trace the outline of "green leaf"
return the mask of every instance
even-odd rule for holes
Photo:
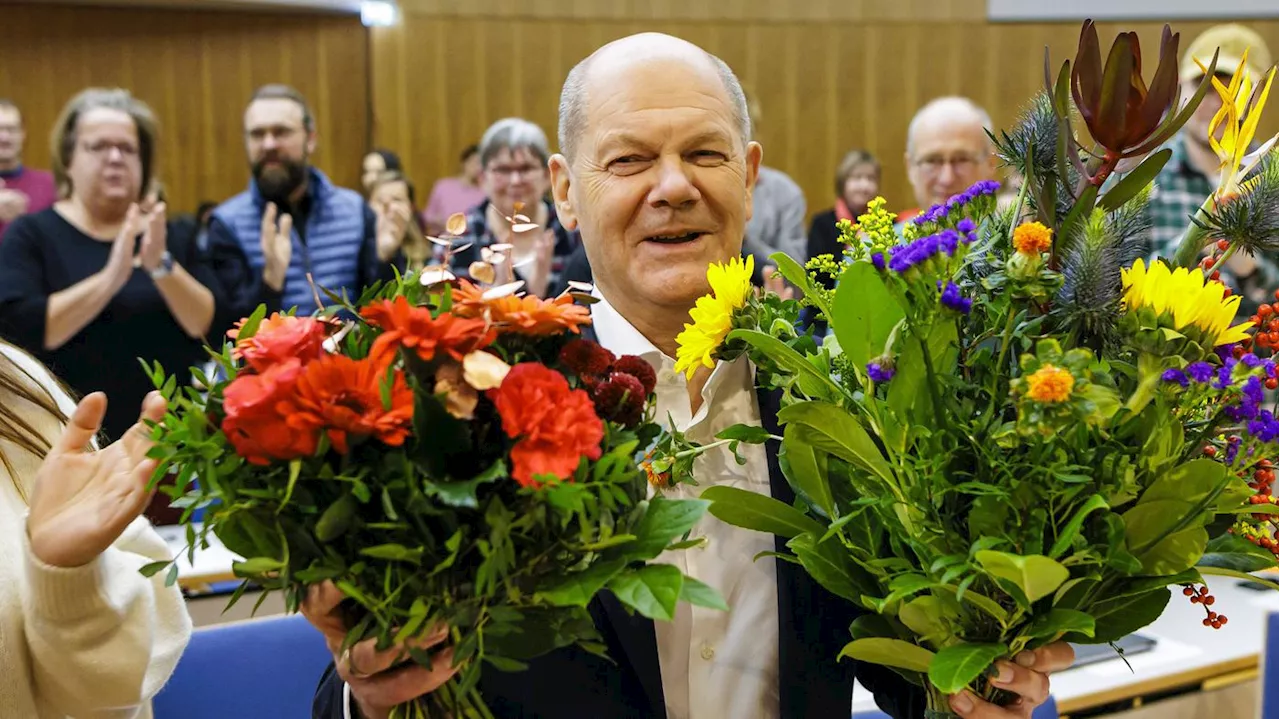
[[[284,563],[279,560],[268,557],[255,557],[244,560],[246,561],[233,562],[232,567],[236,576],[244,576],[259,575],[281,570],[285,567]]]
[[[1054,236],[1063,238],[1071,236],[1077,223],[1093,211],[1098,193],[1098,187],[1090,183],[1077,199],[1063,222],[1059,232]]]
[[[373,558],[407,562],[417,564],[421,563],[424,548],[420,547],[410,549],[400,544],[388,543],[360,549],[360,555]]]
[[[847,656],[859,661],[923,673],[928,673],[934,653],[925,648],[897,639],[874,637],[855,640],[845,645],[839,654],[838,660]]]
[[[1166,163],[1172,154],[1172,150],[1167,148],[1150,155],[1137,167],[1125,174],[1099,202],[1097,206],[1109,213],[1119,208],[1135,196],[1154,180]]]
[[[1049,556],[1054,559],[1058,559],[1071,548],[1072,544],[1079,533],[1087,516],[1094,511],[1108,507],[1106,500],[1101,495],[1093,494],[1075,512],[1059,534],[1050,551]]]
[[[1178,528],[1194,523],[1203,526],[1203,518],[1192,518],[1197,506],[1191,502],[1174,499],[1161,499],[1156,501],[1142,502],[1122,515],[1125,528],[1126,544],[1140,561],[1160,542],[1177,532],[1182,531]]]
[[[561,607],[567,606],[586,607],[596,593],[606,585],[612,578],[626,567],[627,559],[614,559],[606,561],[599,561],[583,571],[573,573],[553,584],[534,593],[536,599]]]
[[[678,568],[664,564],[655,564],[646,566],[636,571],[624,573],[616,576],[610,581],[608,586],[622,603],[634,609],[644,616],[656,620],[669,621],[673,618],[676,603],[681,594],[684,577]]]
[[[685,576],[680,591],[680,599],[690,604],[728,612],[729,608],[718,591],[702,582],[691,577]]]
[[[894,350],[897,354],[895,362],[897,372],[889,384],[887,402],[894,414],[905,423],[913,422],[932,425],[933,409],[926,383],[927,377],[923,351],[919,339],[909,333],[900,333],[894,343]],[[926,340],[935,372],[944,375],[949,373],[951,365],[958,354],[958,338],[956,324],[948,321],[935,323],[929,330]]]
[[[917,597],[900,605],[897,618],[923,641],[932,643],[936,646],[948,638],[952,631],[950,626],[959,616],[955,609],[959,604],[951,603],[935,595],[927,595]]]
[[[1220,567],[1212,567],[1200,566],[1198,568],[1201,574],[1216,576],[1227,576],[1248,581],[1273,590],[1280,589],[1280,584],[1265,577]]]
[[[1094,635],[1090,637],[1079,634],[1071,633],[1063,637],[1065,641],[1088,644],[1113,642],[1148,626],[1162,615],[1171,595],[1167,587],[1140,594],[1099,602],[1090,609],[1095,621]]]
[[[787,545],[795,554],[806,571],[816,582],[834,594],[860,606],[864,595],[874,595],[880,591],[876,578],[852,560],[844,546],[838,541],[818,542],[816,534],[804,533],[790,539]]]
[[[345,494],[333,502],[324,512],[315,525],[315,534],[318,541],[325,543],[333,541],[345,533],[353,522],[357,508],[357,502],[351,494]]]
[[[1162,500],[1176,500],[1192,504],[1197,503],[1220,491],[1227,472],[1226,466],[1212,459],[1195,459],[1180,465],[1156,479],[1139,498],[1139,505]]]
[[[301,471],[302,465],[301,459],[294,459],[289,462],[289,477],[284,496],[276,510],[277,515],[282,511],[289,502],[292,496],[296,483]]]
[[[716,433],[715,438],[723,440],[735,440],[755,444],[763,444],[771,437],[770,433],[761,426],[742,424],[736,424]]]
[[[1048,612],[1037,616],[1030,626],[1026,631],[1026,636],[1031,639],[1047,639],[1054,642],[1065,633],[1072,632],[1091,637],[1094,633],[1095,622],[1092,616],[1081,611],[1059,608],[1054,608]]]
[[[784,440],[778,456],[784,474],[798,494],[818,509],[828,518],[832,517],[835,511],[834,500],[828,479],[827,458],[826,453],[819,453],[801,437],[808,434],[803,425],[788,423],[784,429]]]
[[[812,430],[806,437],[816,450],[831,454],[876,475],[887,482],[893,481],[892,470],[878,447],[856,417],[839,406],[819,401],[797,402],[780,410],[777,415],[779,422],[787,424],[794,423],[804,425]]]
[[[500,671],[509,672],[518,672],[525,671],[529,666],[527,663],[511,659],[486,654],[484,660]]]
[[[735,526],[789,538],[805,533],[822,534],[823,527],[800,511],[771,497],[752,491],[726,486],[714,486],[704,491],[700,497],[711,502],[710,513],[722,521]]]
[[[780,273],[790,282],[801,290],[805,298],[812,302],[824,316],[830,319],[832,315],[831,307],[827,304],[825,299],[826,295],[815,287],[802,265],[796,260],[781,252],[771,254],[769,258],[775,265]]]
[[[1211,567],[1234,570],[1241,572],[1252,572],[1275,567],[1277,563],[1276,557],[1266,550],[1236,535],[1224,534],[1209,541],[1204,554],[1196,564],[1200,568]]]
[[[1043,597],[1053,593],[1069,576],[1069,572],[1061,563],[1042,555],[1018,555],[990,550],[978,551],[974,559],[992,576],[1010,581],[1021,590],[1029,602],[1033,603]]]
[[[238,343],[253,337],[256,333],[262,320],[265,318],[267,309],[265,304],[260,304],[243,322],[237,334],[236,342]]]
[[[1141,554],[1142,570],[1145,574],[1156,575],[1166,575],[1178,573],[1194,566],[1202,556],[1208,541],[1208,535],[1203,526],[1195,526],[1169,535]]]
[[[710,503],[702,500],[683,499],[677,500],[656,497],[648,502],[644,514],[631,532],[636,537],[635,541],[616,548],[611,556],[619,556],[634,560],[647,560],[657,557],[675,538],[683,536],[704,516]]]
[[[468,480],[439,481],[423,480],[422,489],[428,496],[437,498],[447,506],[470,509],[478,509],[479,504],[476,492],[480,486],[507,477],[507,471],[503,460],[497,460],[490,467],[480,474]]]
[[[836,289],[834,304],[834,316],[827,316],[844,353],[861,372],[870,361],[884,352],[886,343],[894,327],[904,316],[902,307],[885,286],[883,276],[868,262],[854,262],[841,273]]]
[[[952,694],[959,692],[980,676],[997,659],[1009,653],[1009,647],[1004,644],[990,644],[962,643],[949,646],[939,651],[930,663],[928,673],[931,683],[943,693]]]
[[[797,377],[800,389],[809,397],[820,398],[838,398],[843,396],[843,391],[825,374],[820,372],[799,353],[775,337],[757,330],[737,329],[728,334],[726,341],[740,340],[750,345],[765,355],[782,370]]]
[[[170,560],[165,560],[148,563],[144,565],[139,569],[139,573],[143,576],[148,578],[153,576],[174,563]]]

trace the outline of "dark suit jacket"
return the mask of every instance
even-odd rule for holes
[[[571,646],[533,660],[525,672],[507,673],[485,666],[479,689],[498,719],[666,719],[654,624],[638,614],[629,616],[617,599],[604,591],[588,607],[614,664]],[[848,626],[861,612],[825,590],[793,562],[777,562],[779,636],[780,714],[782,719],[849,719],[854,677],[876,694],[878,705],[896,719],[918,719],[924,715],[924,693],[887,668],[835,659],[849,639]],[[342,682],[331,665],[322,677],[313,706],[313,719],[342,719]],[[770,441],[766,445],[772,496],[789,504],[796,499],[778,464],[778,442]],[[764,426],[774,435],[782,435],[776,419],[780,394],[759,391],[760,407]],[[786,552],[785,539],[776,539],[777,552]]]

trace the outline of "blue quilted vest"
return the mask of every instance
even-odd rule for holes
[[[361,249],[365,232],[363,199],[356,192],[335,186],[320,170],[310,168],[311,207],[305,231],[306,243],[302,243],[295,227],[292,238],[293,247],[291,263],[287,271],[282,300],[282,310],[296,307],[298,316],[310,315],[318,309],[307,276],[308,272],[318,287],[326,288],[340,295],[344,287],[353,298],[359,295]],[[252,178],[248,189],[223,203],[213,212],[216,218],[233,231],[254,271],[260,273],[264,265],[260,234],[265,202]],[[325,295],[318,290],[322,301],[327,301]]]

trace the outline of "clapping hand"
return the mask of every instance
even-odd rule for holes
[[[371,639],[356,644],[345,651],[341,650],[348,630],[339,607],[346,597],[329,581],[308,588],[308,594],[301,606],[301,612],[311,624],[321,631],[334,658],[336,671],[341,679],[349,686],[364,719],[386,719],[394,707],[435,691],[458,672],[453,666],[453,651],[451,647],[443,648],[432,656],[432,668],[428,669],[410,660],[405,646],[395,646],[379,653],[376,648],[376,640]],[[414,647],[426,650],[441,644],[448,638],[448,629],[443,628],[412,642]]]
[[[266,284],[277,291],[283,290],[286,274],[291,261],[292,245],[292,217],[284,213],[277,226],[277,206],[273,203],[268,203],[263,215],[260,234],[264,260],[263,279]]]
[[[411,216],[409,208],[399,204],[391,206],[379,206],[374,208],[377,221],[376,226],[377,248],[379,259],[383,262],[389,262],[400,249],[404,240]]]
[[[131,204],[127,212],[123,225],[113,242],[106,264],[101,272],[101,276],[105,278],[112,296],[126,284],[135,266],[135,241],[141,221],[141,214],[137,204]]]
[[[764,265],[762,269],[762,274],[764,282],[764,289],[777,295],[784,300],[790,300],[794,299],[795,291],[791,286],[790,287],[774,265]]]
[[[1074,661],[1074,651],[1069,643],[1056,642],[1034,650],[1024,651],[1018,654],[1013,662],[1001,661],[995,664],[997,675],[991,679],[991,685],[1017,695],[1017,699],[1004,707],[997,706],[982,700],[969,691],[964,691],[951,697],[950,702],[952,709],[965,719],[1030,719],[1035,708],[1046,702],[1050,695],[1049,673],[1068,669]]]
[[[99,431],[106,411],[107,397],[96,391],[80,401],[60,436],[38,470],[26,527],[32,552],[38,560],[49,566],[67,568],[83,566],[94,560],[117,540],[128,525],[144,511],[152,495],[147,486],[158,462],[145,456],[153,444],[146,421],[159,421],[166,412],[166,401],[154,391],[144,399],[139,420],[120,439],[103,449],[94,451],[89,443]]]
[[[137,262],[141,267],[149,272],[156,270],[159,266],[166,250],[167,235],[166,204],[162,202],[155,205],[143,219],[144,232],[141,246],[138,253]]]

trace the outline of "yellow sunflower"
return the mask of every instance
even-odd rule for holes
[[[699,366],[714,368],[713,356],[732,327],[732,314],[744,305],[752,290],[751,279],[754,268],[753,257],[748,256],[744,262],[741,258],[736,258],[725,264],[713,264],[709,266],[707,276],[713,293],[699,298],[690,313],[692,324],[685,324],[685,329],[677,337],[677,351],[675,371],[684,373],[691,378]]]
[[[1181,333],[1190,328],[1197,329],[1216,346],[1239,342],[1247,337],[1246,330],[1254,324],[1250,322],[1230,326],[1240,302],[1239,296],[1224,297],[1224,285],[1215,281],[1206,281],[1200,268],[1190,269],[1179,267],[1172,271],[1161,261],[1154,261],[1149,267],[1139,258],[1130,269],[1121,269],[1125,305],[1129,312],[1148,307],[1157,317],[1167,315],[1171,317],[1173,329]]]

